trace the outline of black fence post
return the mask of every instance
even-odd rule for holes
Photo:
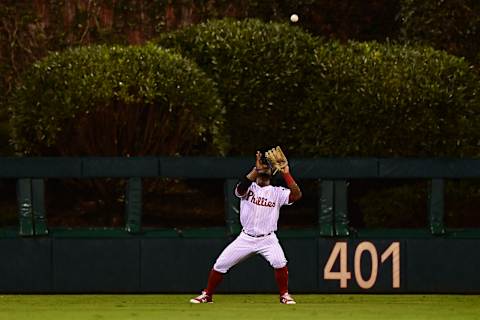
[[[32,180],[28,178],[22,178],[17,180],[17,200],[18,204],[19,224],[19,236],[34,236],[33,217],[33,210],[32,187]]]
[[[126,199],[125,206],[126,210],[125,229],[130,233],[139,233],[141,230],[142,201],[142,182],[141,178],[137,177],[132,177],[128,179],[126,194]]]
[[[318,196],[319,202],[319,215],[318,219],[319,227],[319,233],[321,236],[330,237],[334,236],[333,222],[334,206],[334,182],[330,180],[319,180]]]
[[[335,221],[335,235],[340,237],[349,235],[348,207],[347,202],[347,182],[344,180],[335,180],[334,185],[334,189],[335,199],[334,203]]]
[[[45,188],[43,179],[32,179],[32,189],[33,211],[34,227],[35,235],[47,235],[48,233],[45,206]]]

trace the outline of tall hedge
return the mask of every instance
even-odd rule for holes
[[[333,41],[325,42],[291,26],[254,20],[237,21],[219,20],[183,29],[166,35],[156,41],[163,46],[175,48],[198,63],[200,67],[214,79],[227,109],[228,130],[232,138],[231,154],[246,154],[261,146],[280,143],[286,146],[290,155],[325,156],[478,156],[478,112],[479,108],[478,89],[479,78],[465,60],[428,47],[369,42],[350,42],[343,44]]]
[[[314,90],[315,78],[319,75],[313,66],[316,47],[320,44],[319,40],[298,28],[286,24],[266,23],[253,19],[234,21],[228,19],[211,21],[164,35],[156,41],[162,46],[174,48],[197,63],[215,82],[226,109],[226,116],[231,143],[230,155],[250,154],[259,147],[265,147],[280,143],[287,149],[294,149],[296,142],[292,137],[299,128],[292,124],[292,119],[308,102],[307,90]]]
[[[17,151],[29,155],[103,155],[107,156],[166,155],[197,153],[220,153],[225,142],[222,130],[224,110],[212,81],[191,61],[153,45],[143,47],[99,46],[76,48],[53,54],[34,64],[22,78],[22,84],[15,92],[11,101],[12,125],[14,132],[13,140]]]
[[[428,47],[381,44],[374,42],[350,42],[344,45],[330,41],[317,48],[315,66],[322,74],[308,96],[314,101],[303,105],[302,112],[295,122],[300,129],[295,132],[301,153],[310,156],[365,156],[386,157],[399,156],[418,157],[433,156],[470,157],[479,155],[480,130],[479,125],[480,98],[479,93],[479,77],[465,60]]]

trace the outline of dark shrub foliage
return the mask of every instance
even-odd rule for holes
[[[404,156],[414,157],[435,156],[467,157],[478,156],[480,136],[478,115],[480,108],[479,89],[478,89],[479,77],[465,60],[427,47],[414,47],[390,44],[366,43],[351,42],[346,45],[331,42],[318,47],[315,65],[321,71],[314,92],[308,92],[309,99],[315,99],[310,103],[303,105],[301,115],[294,124],[300,129],[291,133],[298,134],[299,150],[303,155],[318,156],[368,156],[381,157]]]
[[[222,20],[187,28],[170,34],[158,40],[161,45],[175,48],[196,61],[216,82],[227,109],[228,130],[232,138],[231,154],[249,154],[258,147],[280,143],[285,145],[290,155],[325,156],[473,156],[478,154],[479,135],[477,113],[480,106],[478,95],[478,77],[463,59],[426,47],[388,44],[350,42],[344,45],[337,42],[322,42],[299,30],[285,25],[260,22],[256,20],[236,21]]]
[[[221,132],[223,121],[223,109],[212,82],[193,62],[153,45],[143,47],[97,46],[72,49],[51,55],[32,66],[22,79],[22,84],[16,91],[11,101],[13,140],[17,151],[30,155],[100,155],[104,156],[181,155],[195,153],[219,153],[223,148],[224,138]]]
[[[243,21],[221,20],[212,21],[183,29],[166,35],[157,40],[160,45],[175,48],[188,57],[196,61],[199,66],[214,79],[226,108],[226,115],[231,143],[230,155],[251,154],[260,146],[269,146],[280,143],[292,151],[296,145],[295,136],[298,129],[293,123],[297,113],[309,102],[307,92],[315,82],[317,69],[314,65],[315,48],[319,45],[320,41],[300,29],[285,24],[267,23],[252,19]]]

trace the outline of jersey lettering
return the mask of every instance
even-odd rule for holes
[[[269,201],[266,198],[262,197],[255,197],[255,195],[253,191],[249,190],[247,194],[246,200],[251,202],[255,204],[260,206],[271,207],[275,207],[276,202]]]
[[[240,205],[240,222],[243,228],[248,234],[259,235],[267,234],[277,230],[277,224],[279,216],[280,207],[284,205],[289,205],[288,201],[290,190],[282,187],[270,186],[272,185],[261,187],[254,182],[253,182],[243,196],[238,193],[238,189],[236,192],[237,197],[241,198]]]

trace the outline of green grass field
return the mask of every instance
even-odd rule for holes
[[[192,295],[6,295],[0,296],[0,319],[11,320],[53,320],[64,319],[68,320],[105,319],[124,320],[179,319],[302,319],[356,320],[367,319],[433,319],[437,320],[448,319],[480,319],[480,296],[466,295],[295,295],[297,305],[279,305],[276,295],[224,295],[220,294],[215,296],[215,304],[192,305],[187,302]]]

